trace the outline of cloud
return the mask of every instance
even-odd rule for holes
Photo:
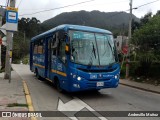
[[[75,11],[84,10],[88,11],[97,10],[105,12],[124,11],[128,9],[129,9],[129,0],[114,0],[110,1],[106,0],[94,0],[94,1],[83,4],[78,5],[61,9],[51,11],[37,14],[31,15],[26,15],[23,17],[36,17],[40,20],[43,21],[47,19],[51,18],[63,12],[68,12]],[[81,2],[88,1],[86,0],[67,0],[69,1],[63,0],[22,0],[22,1],[19,7],[19,15],[36,12],[38,11],[55,8],[64,6]],[[159,8],[160,4],[160,1],[157,2],[149,5],[147,5],[142,7],[135,10],[133,10],[133,14],[137,16],[138,17],[144,16],[147,12],[152,11],[154,15],[155,14]],[[154,1],[155,0],[133,0],[133,7],[136,7],[143,4]],[[5,5],[6,4],[6,0],[1,0],[1,4]],[[19,4],[21,0],[16,0],[17,5]]]

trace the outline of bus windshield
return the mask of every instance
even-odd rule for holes
[[[115,55],[115,51],[113,39],[113,36],[109,34],[105,34],[95,33],[79,31],[73,31],[73,30],[69,32],[70,36],[71,46],[71,61],[76,63],[78,64],[87,65],[98,66],[102,66],[109,65],[116,62]]]

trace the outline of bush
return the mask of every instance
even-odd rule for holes
[[[29,57],[27,56],[23,58],[22,63],[24,64],[28,64],[29,60]]]
[[[144,54],[140,56],[140,65],[139,70],[137,74],[147,77],[149,75],[150,69],[153,61],[153,57],[154,58],[152,54],[148,53],[146,54]]]
[[[129,72],[130,76],[135,76],[137,71],[136,71],[139,66],[139,62],[133,62],[133,61],[129,63]],[[124,64],[121,69],[121,75],[120,73],[121,78],[125,78],[126,70],[126,62],[124,62]]]
[[[160,62],[153,62],[152,60],[152,65],[151,63],[149,67],[147,66],[143,66],[146,64],[142,64],[141,65],[142,61],[140,62],[130,62],[130,67],[129,74],[131,78],[132,79],[138,82],[146,82],[148,83],[157,85],[160,84]],[[120,76],[122,80],[123,79],[125,78],[126,70],[126,63],[124,63],[123,67],[121,68],[121,72]],[[148,70],[143,70],[143,69],[147,69]]]

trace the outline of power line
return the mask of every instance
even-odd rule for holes
[[[37,8],[39,9],[19,9],[22,10],[28,10],[26,11],[31,10],[33,11],[34,10],[36,11],[41,10],[45,10],[47,8]],[[128,0],[122,0],[124,1],[112,2],[108,2],[105,4],[112,4],[117,3],[128,2]],[[52,9],[54,8],[50,8],[48,9]],[[97,4],[96,3],[96,5],[97,5]]]
[[[73,4],[64,6],[62,7],[55,8],[51,9],[45,10],[40,11],[28,14],[23,14],[18,16],[30,15],[37,14],[43,12],[52,11],[53,10],[60,9],[68,7],[75,6],[81,4],[83,4],[89,2],[96,1],[94,0],[88,0],[90,1],[86,1]]]
[[[22,0],[21,0],[18,5],[17,7],[18,9],[20,5],[22,1]]]
[[[158,0],[154,0],[156,1],[149,2],[139,6],[132,8],[133,9],[137,9],[144,6],[154,3],[160,1]]]
[[[159,1],[160,0],[156,0],[151,2],[150,2],[140,5],[136,7],[132,8],[132,10],[137,9],[144,6],[154,3]],[[130,10],[131,9],[126,9],[128,10],[121,11],[115,14],[108,17],[108,19],[109,19],[117,15],[122,14],[122,13]]]

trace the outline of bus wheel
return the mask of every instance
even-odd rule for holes
[[[59,92],[63,92],[63,89],[61,88],[59,80],[56,80],[55,85],[56,83],[56,87]]]
[[[39,79],[40,79],[40,77],[37,69],[35,70],[36,78]]]

